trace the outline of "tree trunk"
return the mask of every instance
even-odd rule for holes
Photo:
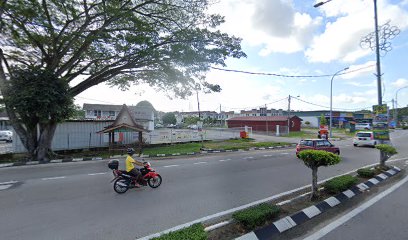
[[[317,181],[318,177],[317,176],[318,167],[312,167],[312,191],[311,195],[310,200],[314,201],[314,200],[318,199],[318,186]]]
[[[382,169],[385,169],[385,163],[388,159],[389,157],[387,153],[382,151],[380,151],[380,163],[379,167]]]

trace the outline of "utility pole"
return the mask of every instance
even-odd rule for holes
[[[374,12],[375,28],[375,32],[376,52],[376,63],[377,75],[376,73],[377,78],[377,82],[378,100],[378,105],[382,105],[382,92],[381,75],[380,54],[379,39],[378,26],[377,7],[377,0],[374,0]]]
[[[288,127],[288,130],[287,131],[289,136],[290,130],[290,107],[291,101],[291,97],[289,94],[288,101],[288,120],[287,118],[288,125],[287,123]]]
[[[198,110],[199,119],[201,120],[200,105],[199,100],[198,91],[196,91],[197,96]]]
[[[396,124],[397,120],[396,122],[397,113],[396,110],[395,101],[396,100],[392,99],[393,113],[393,119]]]

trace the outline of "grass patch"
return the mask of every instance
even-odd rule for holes
[[[233,214],[232,218],[241,224],[248,230],[254,229],[256,226],[260,226],[262,225],[267,221],[272,219],[273,218],[278,216],[280,212],[280,208],[275,205],[271,205],[266,203],[264,203],[257,206],[237,212]]]
[[[195,224],[191,226],[187,228],[186,228],[166,234],[156,238],[152,238],[152,240],[206,240],[207,238],[207,234],[204,230],[204,227],[200,224]]]
[[[292,131],[294,132],[289,132],[289,135],[284,136],[286,137],[295,138],[304,138],[302,139],[309,138],[317,138],[317,130],[316,133],[312,133],[309,131],[296,131],[298,132]]]
[[[357,178],[350,175],[345,175],[337,177],[336,177],[330,180],[326,181],[323,185],[326,192],[333,194],[339,193],[348,189],[354,185],[358,182],[358,179]]]
[[[238,139],[231,139],[233,140],[229,140],[217,142],[208,142],[204,143],[204,148],[222,150],[232,150],[243,149],[247,149],[255,147],[263,147],[276,146],[289,144],[290,143],[280,142],[254,142],[254,140],[248,139],[242,139],[244,140]]]
[[[185,143],[181,144],[167,145],[147,147],[143,149],[143,154],[148,155],[165,154],[169,154],[178,153],[182,154],[194,152],[199,152],[202,145],[201,143]]]

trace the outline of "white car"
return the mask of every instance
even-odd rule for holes
[[[353,144],[355,147],[361,145],[369,146],[373,146],[374,147],[377,143],[378,142],[374,139],[374,135],[372,131],[361,131],[357,133],[353,139]]]
[[[355,129],[358,130],[371,130],[371,124],[369,123],[358,123],[355,125]]]
[[[0,141],[12,142],[12,139],[13,135],[12,131],[4,130],[2,131],[0,131]]]

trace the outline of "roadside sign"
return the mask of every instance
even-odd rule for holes
[[[382,104],[384,105],[374,105],[373,108],[374,115],[373,122],[373,131],[374,139],[379,140],[390,140],[389,134],[388,119],[388,108],[386,104]]]

